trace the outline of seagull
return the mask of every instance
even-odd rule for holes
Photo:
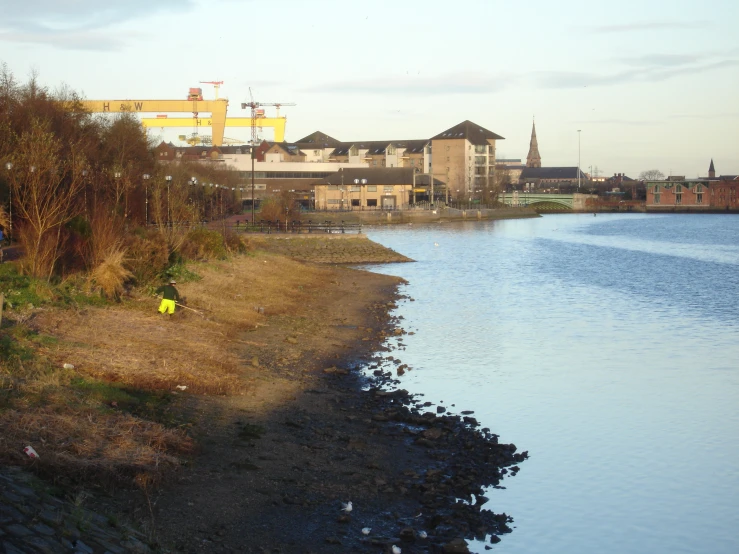
[[[427,533],[425,531],[421,530],[420,532],[419,530],[418,536],[422,539],[428,538],[426,537],[428,536]]]
[[[370,531],[371,533],[371,528],[367,527],[364,528],[363,527],[361,531],[363,535],[369,535]]]
[[[352,506],[352,502],[350,501],[346,503],[342,503],[342,511],[349,513],[351,512],[353,508]]]
[[[393,544],[391,549],[393,554],[401,554],[402,551],[401,548]]]

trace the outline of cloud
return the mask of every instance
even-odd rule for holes
[[[709,27],[709,22],[705,21],[679,22],[657,21],[652,22],[632,23],[623,24],[594,26],[587,27],[588,31],[595,34],[606,33],[616,33],[640,31],[674,30],[685,29],[697,29]]]
[[[532,72],[529,77],[538,88],[576,88],[604,86],[634,82],[658,82],[682,75],[698,75],[707,72],[739,66],[739,60],[735,59],[712,61],[703,61],[699,63],[681,63],[676,59],[672,59],[666,66],[654,65],[644,65],[639,67],[605,73],[570,72],[560,71]],[[686,60],[691,59],[690,55],[686,56]]]
[[[647,55],[625,58],[619,58],[621,62],[627,65],[636,66],[677,66],[700,61],[702,56],[691,54],[645,54]]]
[[[661,124],[657,121],[643,120],[611,119],[600,119],[602,120],[575,121],[572,123],[583,124],[585,123],[590,124],[622,125],[633,126],[649,126]]]
[[[104,51],[121,49],[137,35],[122,33],[111,34],[110,27],[159,12],[174,11],[178,13],[189,10],[195,6],[195,0],[158,0],[154,2],[142,0],[132,0],[108,5],[95,0],[39,0],[32,2],[20,2],[16,0],[0,0],[0,12],[2,16],[0,23],[0,41],[43,44],[65,49],[100,50]]]
[[[723,119],[734,118],[739,117],[739,112],[722,112],[724,113],[704,114],[674,114],[667,117],[674,119]]]
[[[53,46],[57,48],[73,50],[108,51],[114,51],[122,49],[128,42],[132,35],[119,33],[115,35],[108,33],[92,31],[56,31],[58,32],[34,33],[24,33],[20,32],[0,33],[0,41],[41,44]]]
[[[509,87],[517,78],[513,75],[484,75],[468,73],[459,73],[433,76],[406,75],[400,76],[394,75],[381,78],[337,82],[306,88],[302,92],[319,93],[376,94],[435,95],[458,94],[487,94],[497,92]]]
[[[398,95],[472,95],[496,93],[521,84],[528,84],[538,89],[568,89],[609,86],[641,82],[659,82],[683,75],[696,75],[739,66],[739,59],[716,59],[714,54],[645,54],[641,56],[612,60],[604,65],[608,68],[601,72],[569,71],[534,71],[523,74],[510,73],[504,74],[458,73],[429,76],[418,74],[389,75],[372,79],[362,79],[332,82],[302,89],[301,92],[314,93],[333,93],[379,95],[389,94]]]

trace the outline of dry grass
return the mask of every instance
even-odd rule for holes
[[[42,471],[77,479],[104,478],[115,481],[132,479],[144,472],[156,478],[164,471],[180,465],[177,456],[193,452],[193,442],[183,431],[167,429],[161,425],[121,413],[106,414],[95,411],[78,411],[63,408],[59,410],[44,408],[5,411],[0,422],[0,452],[6,453],[2,457],[17,462],[26,458],[22,450],[25,445],[33,445],[39,455],[38,463]]]
[[[305,302],[311,298],[311,293],[332,277],[331,269],[305,265],[300,262],[260,251],[248,256],[238,256],[226,262],[193,266],[193,270],[204,278],[200,281],[186,284],[179,287],[180,292],[187,297],[192,307],[202,308],[209,317],[235,330],[252,329],[259,323],[264,321],[265,316],[258,313],[258,308],[264,308],[264,315],[278,315],[286,313],[298,313],[304,309]]]
[[[90,281],[94,286],[99,288],[108,298],[117,297],[123,292],[125,281],[133,277],[133,273],[126,269],[124,266],[126,250],[119,246],[115,246],[110,248],[102,258],[102,260],[93,270],[90,275]]]
[[[180,307],[174,317],[157,314],[158,298],[141,297],[132,308],[91,308],[79,313],[68,311],[51,311],[38,315],[37,322],[43,331],[61,339],[60,343],[44,348],[44,354],[59,364],[70,363],[81,373],[104,381],[120,383],[136,388],[174,390],[178,386],[187,386],[189,392],[208,394],[230,394],[246,391],[253,370],[241,361],[252,356],[240,335],[264,323],[267,316],[300,312],[314,289],[331,276],[330,269],[317,268],[274,255],[258,253],[250,256],[239,256],[230,261],[192,265],[191,269],[202,276],[202,280],[178,285],[179,292],[190,301],[187,306],[201,313],[203,317]]]
[[[178,465],[180,455],[192,451],[192,443],[183,433],[127,413],[108,397],[101,398],[74,388],[73,381],[81,376],[94,386],[109,387],[103,394],[113,395],[119,386],[146,391],[166,390],[181,394],[177,387],[187,387],[186,393],[215,394],[238,394],[248,392],[263,369],[244,362],[254,355],[243,333],[265,323],[269,315],[304,313],[317,288],[334,277],[331,269],[313,267],[278,256],[259,252],[227,261],[189,266],[203,280],[177,284],[181,294],[189,299],[189,306],[203,313],[203,317],[179,307],[174,317],[157,314],[159,299],[146,295],[114,307],[91,307],[81,311],[48,309],[36,313],[33,322],[40,334],[55,339],[36,343],[36,356],[54,371],[38,372],[14,388],[14,398],[0,416],[0,459],[15,463],[27,460],[21,449],[30,443],[41,455],[39,470],[50,475],[66,474],[81,479],[131,480],[145,488],[157,481],[164,470]],[[64,363],[74,364],[74,369],[61,370]],[[264,307],[262,314],[254,308]]]

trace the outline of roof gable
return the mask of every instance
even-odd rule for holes
[[[504,140],[504,137],[498,135],[468,120],[466,120],[431,138],[431,140],[445,140],[466,139],[471,143],[477,145],[489,144],[487,139],[500,140]]]
[[[341,142],[334,138],[319,131],[315,131],[315,132],[295,142],[306,148],[309,145],[313,147],[319,147],[326,148],[339,146]]]

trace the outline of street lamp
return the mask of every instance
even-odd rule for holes
[[[165,176],[165,180],[167,184],[167,225],[169,228],[171,220],[170,197],[170,186],[172,179],[172,175]]]
[[[577,130],[578,134],[578,165],[577,169],[578,177],[578,193],[580,190],[580,165],[581,161],[580,156],[580,142],[581,130],[579,129]]]
[[[150,174],[145,173],[142,176],[145,186],[145,227],[148,227],[149,222],[148,213],[148,181],[150,178]]]
[[[85,213],[87,217],[88,215],[87,188],[87,180],[88,170],[84,169],[82,172],[84,187],[84,197]]]
[[[10,245],[12,242],[12,185],[13,184],[9,183],[9,225],[8,244]],[[9,175],[14,165],[10,162],[6,162],[6,168]]]

